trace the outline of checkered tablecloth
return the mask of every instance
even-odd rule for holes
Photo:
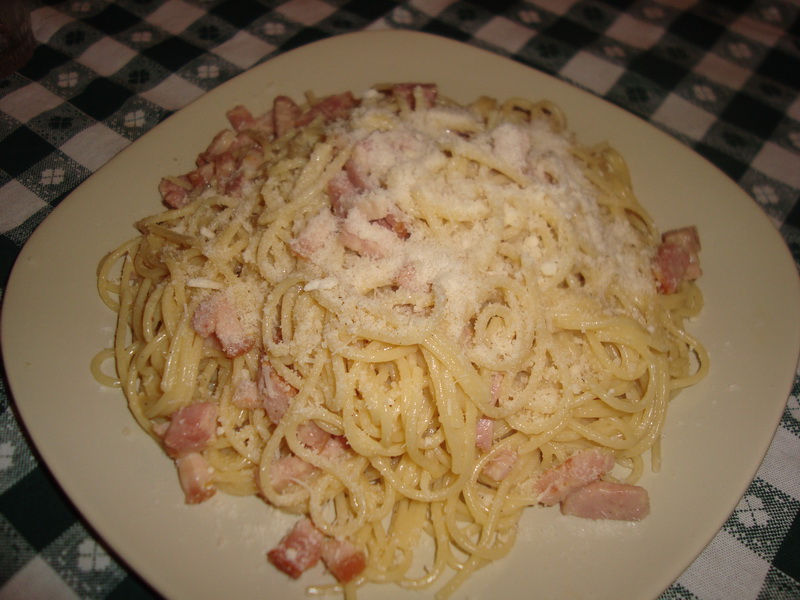
[[[798,262],[800,253],[800,2],[789,0],[372,0],[31,0],[34,32],[39,45],[31,61],[17,73],[0,82],[0,282],[4,285],[20,248],[53,207],[109,159],[176,110],[243,71],[288,50],[322,38],[365,29],[386,28],[420,30],[477,45],[568,80],[655,124],[717,165],[755,199],[782,234]],[[71,506],[33,452],[21,430],[4,379],[0,377],[0,600],[85,598],[115,600],[158,597],[120,563]],[[777,435],[762,467],[729,520],[693,565],[664,593],[662,599],[800,599],[800,381],[796,377]]]

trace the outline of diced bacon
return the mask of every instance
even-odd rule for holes
[[[233,130],[225,129],[216,134],[212,141],[204,152],[199,155],[197,161],[198,167],[211,162],[215,158],[228,152],[236,142],[237,136]]]
[[[263,406],[271,422],[275,424],[279,423],[288,408],[293,397],[297,394],[297,390],[292,386],[282,377],[277,372],[272,366],[268,360],[263,360],[261,366],[260,375],[258,385]]]
[[[215,172],[215,166],[213,162],[207,162],[186,174],[185,177],[195,189],[208,185],[213,179]]]
[[[383,258],[386,256],[387,248],[377,240],[364,237],[349,227],[343,227],[339,234],[339,239],[344,247],[354,251],[361,256],[372,258]]]
[[[599,479],[613,468],[615,460],[611,453],[595,448],[576,452],[559,465],[548,470],[541,474],[534,484],[534,494],[539,502],[548,506],[559,503],[571,493],[585,485]]]
[[[225,302],[220,305],[215,333],[224,350],[225,354],[230,358],[242,355],[252,349],[255,344],[253,336],[247,333],[244,329],[238,317],[230,303]]]
[[[226,113],[227,118],[234,130],[238,132],[247,129],[253,128],[256,121],[249,109],[241,105],[237,105]]]
[[[328,183],[327,190],[331,203],[331,209],[334,214],[339,217],[346,217],[347,213],[354,202],[353,198],[358,192],[349,177],[346,171],[341,171],[334,176]]]
[[[368,190],[373,188],[374,184],[370,177],[368,168],[365,163],[365,158],[368,162],[370,137],[358,143],[353,158],[350,158],[345,164],[345,171],[354,188],[358,192]],[[359,160],[360,150],[363,150]]]
[[[607,519],[631,521],[637,521],[646,517],[650,513],[649,497],[646,489],[635,485],[599,481],[588,484],[571,493],[561,503],[561,512],[566,515],[570,515],[592,519]]]
[[[392,232],[369,220],[360,207],[350,211],[346,219],[342,220],[338,238],[341,244],[346,248],[354,251],[363,257],[382,258],[391,254],[393,245],[398,241],[397,236]]]
[[[326,539],[322,546],[321,555],[323,561],[328,569],[340,583],[346,583],[351,581],[362,573],[366,567],[366,557],[363,551],[358,548],[347,539]]]
[[[409,238],[411,234],[406,223],[398,214],[392,212],[388,212],[385,217],[372,221],[372,222],[393,232],[400,238],[405,240]]]
[[[326,442],[320,453],[323,456],[333,459],[343,455],[350,447],[345,436],[330,436]]]
[[[254,409],[262,406],[258,391],[258,386],[256,382],[248,379],[242,379],[237,383],[232,396],[232,402],[237,408],[244,409]]]
[[[680,245],[690,252],[696,253],[701,251],[701,244],[697,228],[693,226],[687,226],[662,233],[662,242],[669,243],[674,243]]]
[[[430,108],[435,104],[438,94],[438,88],[435,84],[409,83],[394,84],[391,89],[392,94],[397,98],[401,99],[408,104],[411,109],[416,109],[415,89],[421,89],[425,105],[421,108]]]
[[[488,451],[491,447],[493,442],[494,424],[494,419],[483,417],[478,420],[476,426],[476,446],[483,451]]]
[[[268,552],[268,560],[279,569],[291,577],[296,579],[305,571],[316,565],[322,554],[322,548],[325,538],[324,534],[317,529],[310,520],[306,518],[296,523],[292,529],[279,543],[276,547]]]
[[[489,477],[496,481],[502,481],[510,472],[518,457],[517,453],[513,450],[509,449],[504,449],[491,459],[487,463],[484,468],[483,473]]]
[[[274,132],[276,137],[281,137],[296,126],[295,124],[302,114],[302,110],[298,104],[292,99],[286,96],[277,96],[273,103],[273,112]]]
[[[237,163],[235,158],[231,152],[226,152],[214,157],[214,177],[221,183],[226,184],[236,171],[237,167]]]
[[[277,460],[271,465],[270,474],[270,483],[277,492],[283,492],[290,484],[301,482],[306,479],[315,471],[315,467],[309,463],[294,455],[288,455]]]
[[[344,93],[328,96],[322,99],[298,118],[295,125],[300,126],[308,124],[321,115],[325,122],[330,122],[347,117],[350,113],[359,103],[350,91]]]
[[[164,445],[169,455],[175,458],[206,449],[214,439],[216,434],[218,409],[216,404],[208,402],[203,402],[189,405],[177,410],[172,416],[163,438]]]
[[[364,219],[392,231],[405,240],[410,234],[407,222],[403,219],[401,214],[381,195],[363,194],[350,185],[352,192],[330,195],[331,203],[331,212],[336,216],[342,219],[346,219],[354,209],[358,209]],[[334,183],[341,191],[349,184],[341,185]],[[337,175],[334,179],[339,179],[341,175]]]
[[[259,146],[255,145],[252,147],[248,148],[240,162],[240,171],[249,176],[253,176],[264,163],[264,158],[263,149]]]
[[[200,336],[207,337],[214,334],[220,343],[225,354],[230,358],[238,356],[247,352],[255,346],[254,336],[246,331],[239,318],[233,305],[228,299],[224,292],[217,292],[202,301],[196,308],[192,318],[192,327]]]
[[[222,187],[222,191],[227,195],[235,197],[241,197],[244,187],[246,179],[242,173],[238,173],[226,179]]]
[[[338,221],[329,211],[325,210],[310,219],[305,227],[300,231],[295,239],[291,241],[290,246],[294,253],[305,258],[310,258],[317,252],[324,248],[328,241],[334,238],[338,230]]]
[[[683,248],[675,244],[666,243],[659,246],[655,260],[655,273],[660,293],[669,294],[676,292],[680,284],[684,279],[684,275],[690,264],[690,254]]]
[[[313,421],[307,421],[298,426],[297,431],[297,437],[302,444],[311,449],[318,451],[324,449],[327,443],[331,439],[331,434],[323,430]]]
[[[356,190],[361,191],[376,189],[381,186],[390,170],[396,167],[398,163],[412,162],[424,155],[431,149],[430,142],[417,134],[403,130],[391,130],[389,131],[374,131],[354,145],[351,155],[346,163],[344,169]]]
[[[274,139],[274,120],[273,111],[270,110],[265,113],[257,117],[252,125],[248,129],[258,133],[265,137],[267,139]]]
[[[357,151],[345,164],[344,170],[333,177],[329,183],[327,190],[331,201],[331,210],[338,217],[345,218],[353,207],[358,203],[361,192],[373,189],[374,185],[370,178],[368,168],[361,164],[365,157],[359,158]],[[357,148],[364,144],[369,144],[369,139],[360,141]]]
[[[196,168],[175,180],[163,179],[159,185],[159,191],[164,202],[172,208],[179,208],[189,203],[192,199],[191,191],[213,185],[218,191],[229,195],[240,192],[245,178],[250,178],[258,174],[258,170],[263,162],[263,152],[260,145],[253,136],[239,131],[260,125],[244,107],[237,107],[227,114],[234,128],[220,131],[213,139],[205,151],[197,157]]]
[[[411,291],[424,291],[425,287],[418,277],[416,267],[411,263],[404,263],[393,277],[393,283],[401,288]]]
[[[201,337],[209,337],[215,332],[216,324],[217,302],[216,304],[217,295],[213,295],[198,305],[193,314],[192,321],[192,327]]]
[[[365,138],[358,141],[353,148],[351,155],[344,165],[344,170],[356,193],[376,188],[379,184],[380,178],[394,163],[396,158],[400,156],[397,148],[398,144],[394,140],[397,134],[378,132],[374,132]]]
[[[411,135],[376,132],[357,143],[343,170],[332,178],[327,189],[331,204],[331,212],[338,217],[347,220],[356,207],[360,213],[358,219],[377,225],[392,232],[401,239],[408,239],[411,234],[407,220],[382,197],[366,193],[377,188],[381,179],[398,159],[412,155],[419,150],[419,141]],[[351,223],[347,223],[340,235],[340,240],[344,246],[362,255],[379,258],[385,255],[385,244],[371,235],[363,235],[367,230],[355,231]]]
[[[691,226],[665,232],[662,236],[662,242],[657,251],[654,263],[654,271],[660,293],[667,294],[675,293],[682,282],[695,280],[702,275],[699,258],[700,244],[699,234],[696,227]]]
[[[190,504],[198,504],[213,496],[216,492],[213,479],[213,469],[201,453],[193,452],[175,459],[178,472],[180,484],[185,495],[185,503]]]
[[[476,445],[480,450],[489,451],[493,443],[495,420],[487,417],[482,417],[478,419],[476,426]],[[495,406],[498,401],[500,388],[503,378],[503,374],[498,372],[493,372],[491,380],[491,392],[492,402]]]
[[[189,192],[192,187],[189,179],[185,176],[180,176],[179,180],[186,182],[186,186],[182,186],[167,178],[163,178],[159,184],[158,189],[163,201],[171,208],[176,209],[187,205],[190,201]]]

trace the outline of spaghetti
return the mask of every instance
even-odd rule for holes
[[[646,493],[636,486],[648,455],[658,469],[659,439],[671,396],[705,376],[709,356],[683,324],[703,307],[697,284],[699,241],[691,227],[662,238],[634,194],[624,159],[608,145],[582,147],[568,130],[564,115],[553,103],[483,98],[464,106],[443,97],[434,86],[399,84],[373,88],[358,99],[348,93],[296,102],[281,95],[262,117],[238,106],[227,114],[232,126],[218,135],[186,176],[164,178],[159,189],[170,209],[139,221],[139,235],[109,254],[99,266],[99,296],[118,314],[114,346],[100,353],[91,367],[101,382],[122,387],[136,421],[174,458],[188,502],[201,502],[216,492],[261,496],[271,505],[299,515],[298,523],[268,558],[294,578],[321,559],[336,579],[309,589],[352,594],[367,581],[425,589],[444,579],[436,597],[445,599],[478,568],[507,554],[513,547],[518,519],[526,506],[561,504],[564,513],[635,520],[647,514]],[[577,494],[588,495],[592,507],[606,494],[631,493],[639,499],[633,513],[580,508]],[[101,364],[113,356],[119,379],[103,374]]]

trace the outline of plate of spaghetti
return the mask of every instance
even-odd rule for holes
[[[797,273],[781,238],[753,202],[732,182],[679,143],[625,112],[562,82],[485,51],[417,32],[371,32],[332,38],[284,54],[219,87],[156,127],[79,187],[36,232],[15,265],[6,299],[2,333],[9,379],[24,422],[48,466],[89,522],[130,565],[167,598],[189,598],[329,595],[344,598],[469,598],[491,593],[529,593],[549,598],[655,597],[687,567],[718,530],[756,472],[777,425],[793,378],[800,337]],[[365,57],[355,70],[337,68],[352,55]],[[741,280],[758,295],[741,295]]]

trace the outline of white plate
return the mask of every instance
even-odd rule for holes
[[[21,416],[45,462],[87,520],[126,562],[166,597],[180,599],[302,597],[305,584],[319,579],[314,572],[293,583],[266,563],[265,553],[285,531],[289,520],[257,500],[218,495],[200,506],[185,506],[172,464],[134,423],[119,392],[102,388],[90,376],[89,363],[96,351],[110,342],[114,317],[95,295],[95,270],[100,256],[135,234],[133,221],[161,209],[156,187],[162,174],[186,172],[214,134],[226,125],[224,111],[240,102],[260,112],[281,92],[299,98],[306,89],[321,94],[350,90],[359,93],[374,83],[406,81],[437,82],[444,93],[464,102],[482,95],[548,98],[564,108],[574,129],[585,144],[608,140],[628,158],[638,196],[662,229],[694,223],[702,233],[705,309],[690,328],[707,344],[713,362],[710,376],[672,402],[664,436],[662,473],[644,478],[652,500],[652,515],[639,524],[588,521],[560,516],[557,509],[529,510],[521,525],[519,542],[511,556],[483,570],[456,594],[460,598],[530,594],[549,599],[604,598],[653,598],[679,576],[723,524],[757,471],[774,433],[792,384],[800,343],[800,289],[794,263],[773,225],[737,185],[676,141],[628,113],[571,86],[497,55],[441,38],[411,32],[366,32],[325,40],[282,55],[213,90],[142,137],[74,191],[35,232],[17,260],[7,290],[1,331],[7,372]],[[401,590],[368,588],[363,598],[422,598]]]

